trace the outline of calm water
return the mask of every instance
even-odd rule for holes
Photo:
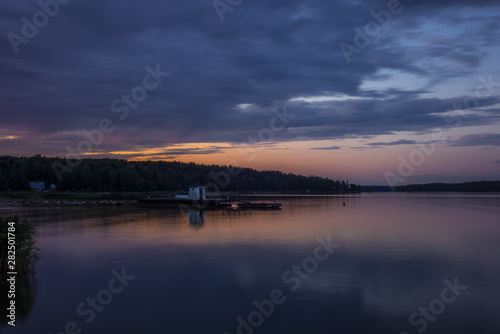
[[[227,215],[220,211],[209,211],[198,217],[193,213],[189,216],[176,210],[125,208],[35,208],[1,209],[0,216],[16,212],[37,224],[38,244],[42,251],[35,281],[18,283],[23,294],[16,327],[2,326],[1,333],[71,333],[78,326],[82,333],[318,333],[455,333],[497,333],[500,326],[500,195],[418,194],[367,194],[362,196],[298,197],[282,197],[283,211],[252,211],[246,214]],[[337,245],[328,247],[328,236]]]

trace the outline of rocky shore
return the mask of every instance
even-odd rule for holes
[[[96,207],[97,206],[135,206],[136,202],[132,201],[112,200],[34,200],[18,199],[20,200],[12,199],[0,199],[0,206],[5,207],[51,207],[74,206]]]

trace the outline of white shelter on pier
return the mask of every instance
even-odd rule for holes
[[[177,195],[173,198],[179,199],[200,200],[206,200],[206,186],[191,186],[190,188],[189,186],[189,191],[188,195]]]

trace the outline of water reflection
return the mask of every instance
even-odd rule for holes
[[[500,232],[500,197],[473,197],[470,201],[463,197],[412,197],[388,194],[378,196],[291,198],[283,200],[283,211],[255,211],[246,215],[214,211],[114,208],[31,212],[38,224],[40,246],[45,252],[39,264],[40,294],[26,325],[16,329],[23,333],[56,331],[75,316],[75,307],[88,296],[94,295],[107,284],[110,269],[125,266],[138,280],[114,299],[91,325],[80,322],[85,333],[157,333],[172,332],[195,333],[237,333],[237,317],[248,317],[256,308],[253,302],[269,299],[271,290],[282,289],[286,298],[254,333],[385,333],[416,332],[422,327],[409,324],[409,316],[441,296],[445,280],[454,281],[469,287],[433,321],[429,323],[425,333],[497,333],[500,321],[496,314],[500,306],[500,262],[498,257]],[[317,238],[329,236],[343,245],[326,261],[320,262],[294,292],[289,283],[283,281],[283,273],[313,255]]]
[[[204,225],[205,221],[205,211],[203,210],[188,210],[188,216],[190,225],[194,226],[195,227],[201,227]]]

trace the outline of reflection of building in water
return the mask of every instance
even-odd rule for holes
[[[205,211],[195,210],[189,210],[188,213],[189,219],[189,223],[192,225],[196,226],[200,226],[204,225],[205,221]]]

